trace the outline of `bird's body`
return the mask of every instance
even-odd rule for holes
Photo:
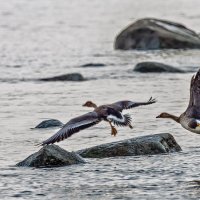
[[[156,118],[170,118],[172,119],[178,123],[180,123],[182,127],[188,130],[188,131],[200,134],[200,70],[199,70],[196,75],[192,77],[190,87],[190,97],[189,104],[187,108],[184,113],[182,113],[179,117],[166,113],[162,113]]]
[[[181,126],[191,132],[193,132],[199,134],[200,134],[200,126],[197,125],[200,124],[200,120],[199,119],[184,117],[186,116],[181,116],[180,118],[180,122]]]
[[[94,108],[94,110],[78,117],[72,119],[68,122],[56,133],[53,136],[46,140],[41,143],[41,145],[46,145],[55,143],[65,139],[69,137],[73,134],[82,130],[88,128],[97,124],[102,121],[105,121],[109,123],[111,128],[111,134],[115,136],[117,133],[117,131],[114,125],[121,126],[127,126],[130,128],[132,128],[130,115],[126,114],[122,114],[123,109],[128,109],[133,108],[138,106],[152,104],[156,102],[155,99],[150,98],[149,101],[145,102],[120,101],[112,104],[110,104],[98,106],[92,102],[91,101],[87,101],[83,106],[90,107]]]

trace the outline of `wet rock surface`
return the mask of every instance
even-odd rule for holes
[[[37,167],[35,168],[44,167],[57,167],[75,164],[84,163],[86,162],[80,156],[74,152],[69,152],[63,149],[56,145],[48,145],[43,147],[39,150],[39,151],[31,155],[24,160],[18,163],[16,166],[25,167]]]
[[[63,125],[63,123],[56,119],[48,119],[50,120],[45,120],[38,124],[35,128],[43,128],[58,127],[62,127]]]
[[[58,76],[50,77],[46,78],[42,78],[38,80],[40,81],[83,81],[86,79],[79,73],[72,73],[70,74],[66,74]]]
[[[142,63],[138,63],[135,67],[133,71],[139,72],[142,73],[159,73],[163,72],[174,73],[185,73],[185,71],[179,69],[172,66],[157,62],[140,62]]]
[[[169,21],[156,19],[152,18],[145,18],[137,21],[129,26],[125,29],[116,37],[115,44],[115,49],[128,50],[134,49],[141,50],[166,49],[181,49],[196,48],[200,48],[200,38],[198,34],[181,24]]]
[[[102,158],[120,156],[126,156],[147,155],[145,154],[150,155],[163,153],[176,152],[181,151],[181,148],[177,143],[172,135],[168,133],[162,133],[160,134],[150,135],[129,139],[100,145],[89,148],[84,149],[76,152],[77,153],[83,157],[88,158]]]

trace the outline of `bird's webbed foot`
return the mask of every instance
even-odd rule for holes
[[[115,127],[110,123],[112,122],[109,122],[109,123],[111,127],[111,135],[116,136],[117,135],[117,131]]]
[[[113,126],[111,126],[111,135],[116,136],[117,134],[117,129]]]

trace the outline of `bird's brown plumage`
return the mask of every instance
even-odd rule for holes
[[[96,104],[91,101],[86,102],[83,106],[92,107],[94,108],[94,111],[85,114],[78,117],[72,119],[68,122],[56,133],[48,139],[44,141],[43,141],[41,145],[46,145],[55,143],[65,139],[69,137],[75,133],[87,128],[88,128],[97,124],[101,121],[103,120],[109,122],[112,131],[112,135],[116,135],[117,132],[115,128],[111,123],[112,123],[118,126],[128,126],[132,129],[131,122],[131,117],[127,114],[124,115],[121,113],[123,109],[127,109],[135,107],[142,105],[146,105],[151,104],[156,102],[155,99],[150,98],[149,101],[145,102],[120,101],[113,104],[104,105],[97,107]]]

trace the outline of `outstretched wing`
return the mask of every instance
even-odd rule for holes
[[[90,127],[100,122],[101,121],[98,117],[98,114],[95,112],[90,112],[88,113],[83,115],[72,119],[67,123],[56,133],[53,136],[46,140],[41,143],[41,145],[45,145],[52,144],[56,142],[59,142],[69,137],[75,133],[79,132],[79,131]]]
[[[192,77],[190,87],[190,97],[189,104],[185,112],[185,116],[186,115],[191,118],[194,118],[199,119],[200,117],[200,69],[199,69],[195,76]]]
[[[151,97],[147,102],[138,102],[126,101],[122,101],[116,102],[112,104],[110,104],[110,106],[117,110],[121,112],[123,109],[129,109],[140,106],[144,105],[148,105],[151,104],[156,103],[156,100]]]
[[[120,126],[127,126],[131,125],[131,119],[130,115],[127,114],[123,115],[120,111],[116,110],[111,107],[107,107],[107,117],[106,115],[107,120],[114,123],[115,125]]]
[[[190,84],[190,95],[189,104],[187,109],[191,107],[193,104],[194,97],[193,96],[193,88],[195,79],[195,75],[193,76],[192,76]]]
[[[200,108],[200,68],[199,70],[195,76],[195,78],[194,76],[191,82],[193,83],[191,83],[191,87],[192,99],[191,97],[192,105],[193,105]]]

